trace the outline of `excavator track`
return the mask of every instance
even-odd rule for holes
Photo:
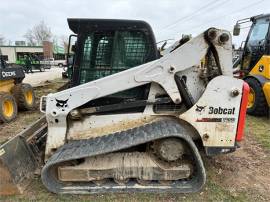
[[[47,189],[54,193],[73,194],[87,194],[96,193],[119,192],[160,192],[183,193],[195,192],[201,189],[205,182],[206,178],[206,174],[202,160],[197,148],[190,136],[190,132],[194,132],[187,124],[178,121],[180,120],[171,119],[167,119],[160,120],[135,128],[91,139],[72,141],[62,146],[47,162],[43,168],[41,174],[42,180]],[[123,181],[120,183],[105,180],[100,183],[96,183],[85,180],[80,182],[64,181],[59,180],[58,172],[61,166],[77,160],[94,157],[101,155],[110,154],[136,146],[143,144],[152,142],[164,138],[179,138],[185,141],[189,148],[193,159],[194,169],[191,176],[183,179],[171,181],[171,183],[162,183],[162,180],[158,181],[153,181],[145,183],[137,183],[144,180],[133,180]]]

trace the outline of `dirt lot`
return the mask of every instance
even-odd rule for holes
[[[266,118],[259,118],[248,116],[246,126],[245,139],[241,144],[241,148],[234,153],[210,158],[203,157],[207,172],[207,183],[204,187],[201,192],[193,194],[143,194],[139,193],[121,194],[83,195],[78,196],[74,195],[56,195],[48,192],[43,186],[39,178],[34,179],[32,183],[27,189],[23,195],[18,196],[4,197],[0,198],[0,201],[89,201],[181,201],[256,201],[270,201],[270,174],[269,170],[270,166],[270,120]],[[20,113],[18,118],[12,125],[8,124],[0,125],[1,136],[0,137],[0,142],[4,141],[9,137],[22,130],[22,129],[41,115],[38,111]],[[57,80],[56,82],[47,84],[45,88],[36,88],[37,97],[52,91],[63,85],[63,81]]]
[[[18,112],[18,115],[15,121],[11,123],[4,124],[0,123],[0,143],[4,142],[15,135],[21,131],[30,124],[36,120],[43,115],[39,110],[39,106],[40,98],[41,96],[49,94],[50,92],[54,92],[59,88],[65,84],[66,82],[61,79],[57,79],[53,81],[47,81],[42,84],[41,84],[34,88],[35,90],[36,102],[36,106],[34,110],[30,111]]]

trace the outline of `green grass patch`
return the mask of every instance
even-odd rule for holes
[[[32,183],[28,189],[27,193],[23,195],[12,196],[6,197],[0,197],[0,201],[19,201],[23,202],[30,201],[52,201],[56,202],[67,201],[102,202],[109,202],[113,201],[122,202],[129,201],[150,202],[163,201],[167,202],[172,201],[182,201],[186,202],[199,201],[248,201],[245,194],[241,193],[233,194],[226,190],[222,187],[209,180],[201,192],[188,194],[172,194],[150,193],[139,193],[117,194],[103,194],[81,195],[59,195],[53,194],[47,191],[42,184],[41,179],[35,179]]]
[[[253,136],[256,140],[259,143],[265,148],[269,150],[270,150],[270,119],[265,117],[261,117],[247,116],[246,125],[246,131],[245,129],[246,134],[250,136],[251,137]]]

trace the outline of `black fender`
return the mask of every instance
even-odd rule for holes
[[[256,79],[260,84],[262,88],[266,82],[270,82],[270,80],[264,77],[265,76],[257,75],[250,75],[246,76],[244,79],[243,77],[244,82],[247,78],[251,78]]]

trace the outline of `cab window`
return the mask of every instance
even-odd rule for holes
[[[104,77],[133,67],[150,61],[153,59],[150,56],[153,51],[151,44],[147,36],[144,32],[140,31],[108,31],[106,32],[96,32],[92,33],[85,37],[83,45],[82,57],[80,67],[80,83],[84,83]]]
[[[260,45],[266,37],[269,29],[269,21],[268,21],[265,19],[260,19],[262,20],[258,20],[254,26],[252,31],[251,32],[249,39],[248,44],[252,46],[256,45]]]

